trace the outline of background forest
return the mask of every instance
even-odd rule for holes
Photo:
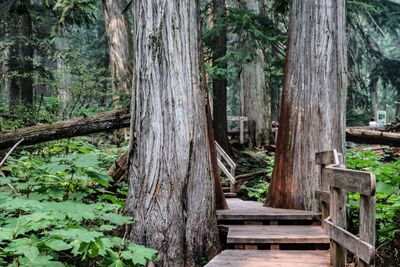
[[[156,251],[127,241],[125,225],[131,222],[131,217],[122,215],[128,193],[127,180],[114,179],[107,171],[118,157],[128,149],[127,130],[110,132],[19,148],[0,167],[0,266],[108,266],[138,266],[155,257]],[[134,66],[133,53],[134,20],[131,0],[0,0],[0,132],[79,117],[89,117],[101,112],[131,108],[131,92]],[[204,60],[211,101],[213,105],[215,139],[239,164],[239,174],[256,173],[241,181],[240,194],[245,198],[264,202],[272,173],[273,161],[271,125],[279,120],[280,104],[282,95],[289,22],[289,0],[202,0],[200,3]],[[387,111],[389,121],[395,121],[400,114],[400,0],[347,0],[348,80],[346,126],[366,126],[378,109]],[[368,147],[351,143],[347,156],[348,168],[370,171],[377,173],[378,189],[377,201],[378,261],[383,267],[400,264],[398,253],[400,246],[400,167],[399,150],[391,147]],[[226,116],[244,116],[258,122],[256,127],[248,126],[251,134],[248,145],[231,147],[225,130],[229,124]],[[349,228],[357,230],[357,195],[353,195],[348,206]],[[6,155],[6,149],[1,154],[1,159]]]

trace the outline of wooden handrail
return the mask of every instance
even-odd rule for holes
[[[321,166],[320,174],[321,176],[321,188],[314,193],[321,202],[324,227],[327,231],[331,239],[331,265],[334,267],[345,266],[346,260],[346,249],[350,251],[361,260],[358,266],[373,266],[375,259],[375,202],[376,180],[374,174],[367,172],[350,170],[344,169],[342,155],[335,150],[328,151],[317,153],[315,159],[317,164]],[[360,193],[360,217],[359,238],[346,230],[346,212],[347,196],[348,192],[353,192]]]
[[[336,242],[340,244],[355,255],[357,255],[361,260],[370,265],[374,263],[375,257],[375,250],[374,246],[362,240],[358,237],[344,229],[335,225],[335,224],[331,222],[330,217],[324,220],[327,226],[326,228],[331,238]]]
[[[219,144],[215,141],[217,152],[217,154],[221,156],[228,164],[231,168],[236,168],[236,164],[230,157],[222,148]]]
[[[222,148],[215,140],[215,142],[217,153],[217,159],[218,165],[219,167],[229,180],[230,182],[230,192],[234,193],[235,189],[234,185],[236,182],[235,176],[236,168],[236,164],[230,157]],[[227,168],[222,161],[222,159],[229,165],[230,169],[229,171]]]

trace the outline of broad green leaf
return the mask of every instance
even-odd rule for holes
[[[377,182],[377,191],[378,193],[391,194],[396,193],[398,191],[398,187],[382,181],[378,181],[380,182]]]
[[[83,229],[68,229],[64,230],[54,230],[48,233],[51,236],[59,237],[72,240],[77,240],[82,241],[87,243],[94,242],[96,237],[97,238],[103,236],[103,233],[94,231],[90,231]]]
[[[31,246],[21,246],[17,247],[17,249],[16,253],[19,254],[23,254],[30,262],[34,262],[34,260],[38,257],[39,253],[39,251],[37,247],[33,245],[29,245]]]
[[[122,260],[119,259],[115,261],[111,264],[107,266],[109,267],[124,267],[125,265]]]
[[[52,239],[45,242],[45,245],[52,249],[52,250],[59,251],[67,250],[72,248],[72,246],[62,240],[54,239]]]
[[[128,247],[128,251],[125,251],[121,253],[121,255],[124,259],[129,260],[130,260],[135,264],[145,265],[147,261],[148,260],[153,261],[157,252],[156,250],[145,247],[141,245],[131,244]]]

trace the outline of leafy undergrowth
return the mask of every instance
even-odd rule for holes
[[[381,153],[377,153],[371,150],[360,151],[358,148],[347,151],[346,157],[347,161],[347,168],[351,169],[368,171],[373,172],[376,176],[377,185],[376,200],[376,220],[378,256],[378,266],[399,266],[400,262],[400,257],[398,251],[400,248],[400,173],[400,160],[390,148],[385,148]],[[359,225],[359,195],[355,194],[350,194],[348,206],[349,214],[349,227],[351,231],[357,232]]]
[[[37,146],[33,149],[24,150],[7,161],[7,165],[1,168],[0,183],[0,266],[44,266],[48,267],[57,266],[106,266],[115,267],[144,265],[149,260],[155,260],[156,251],[142,246],[131,243],[124,238],[118,237],[127,224],[131,223],[133,218],[121,215],[127,193],[127,184],[121,184],[117,186],[112,184],[112,178],[108,176],[106,171],[121,150],[115,147],[101,146],[101,149],[89,143],[89,138],[80,138],[73,141],[65,141],[49,143],[44,146]]]
[[[239,193],[242,195],[244,199],[258,201],[264,203],[266,199],[267,194],[269,187],[269,183],[272,175],[272,171],[274,163],[274,154],[269,152],[265,150],[247,150],[241,153],[239,158],[237,159],[237,163],[240,167],[239,169],[242,174],[251,173],[256,173],[264,171],[266,172],[261,174],[251,176],[248,178],[242,179],[238,181],[239,185]]]

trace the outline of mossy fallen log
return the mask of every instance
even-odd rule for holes
[[[33,126],[0,133],[0,150],[6,149],[13,146],[16,143],[22,139],[24,139],[20,146],[31,145],[49,141],[62,139],[102,132],[110,131],[127,127],[130,125],[130,114],[129,110],[119,110],[121,111],[103,112],[91,117],[81,118],[55,122],[50,124],[41,124]]]

